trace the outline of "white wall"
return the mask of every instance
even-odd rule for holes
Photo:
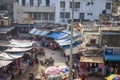
[[[50,0],[50,6],[54,6],[55,4],[54,5],[55,1],[58,1],[56,0]],[[45,6],[46,6],[46,0],[42,0],[42,5]]]
[[[90,0],[75,0],[75,2],[80,2],[80,9],[77,10],[79,11],[74,11],[74,19],[79,19],[79,16],[81,12],[85,13],[84,18],[92,21],[99,19],[99,14],[101,14],[103,9],[104,10],[105,10],[106,4],[106,0],[93,0],[93,5],[86,5],[88,1],[92,1]],[[69,6],[70,2],[72,2],[72,0],[56,0],[55,5],[56,9],[55,14],[56,12],[55,17],[55,22],[57,23],[61,22],[59,23],[62,23],[60,19],[60,11],[61,13],[60,6],[60,1],[65,1],[65,12],[70,12],[70,19],[72,15],[71,11],[72,13],[72,10]],[[91,15],[88,15],[88,13],[92,13],[94,15],[89,16]]]
[[[38,0],[34,0],[34,6],[38,6]]]
[[[30,6],[30,0],[26,0],[26,5],[29,6]]]
[[[22,6],[22,0],[19,0],[19,5]]]

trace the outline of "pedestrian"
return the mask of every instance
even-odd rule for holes
[[[34,80],[34,75],[31,71],[29,75],[29,80]]]
[[[86,80],[86,75],[85,77],[84,72],[81,79],[82,80]]]

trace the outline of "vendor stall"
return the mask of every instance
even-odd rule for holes
[[[95,57],[97,56],[91,57],[81,56],[80,61],[80,67],[81,71],[85,71],[86,76],[92,75],[99,76],[104,76],[104,62],[103,57]]]
[[[89,57],[81,56],[80,61],[81,62],[94,63],[104,63],[103,57]]]

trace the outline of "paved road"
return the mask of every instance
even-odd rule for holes
[[[49,49],[45,48],[45,51],[46,55],[44,57],[40,56],[39,55],[39,60],[43,60],[45,58],[49,58],[50,56],[54,58],[55,62],[54,66],[55,65],[65,65],[65,58],[61,56],[61,52],[57,51],[53,51]],[[39,72],[41,68],[41,65],[37,64],[36,64],[33,66],[28,67],[28,70],[23,74],[17,77],[15,80],[28,80],[29,75],[28,74],[32,71],[34,73],[35,77],[39,78],[40,76],[39,77]],[[103,80],[101,78],[97,77],[89,77],[85,80]]]

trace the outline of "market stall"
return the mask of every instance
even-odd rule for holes
[[[103,70],[104,68],[104,61],[103,57],[99,57],[93,56],[91,57],[81,56],[80,61],[80,67],[81,71],[85,71],[86,76],[93,75],[101,76],[105,74],[101,71],[105,71]]]

